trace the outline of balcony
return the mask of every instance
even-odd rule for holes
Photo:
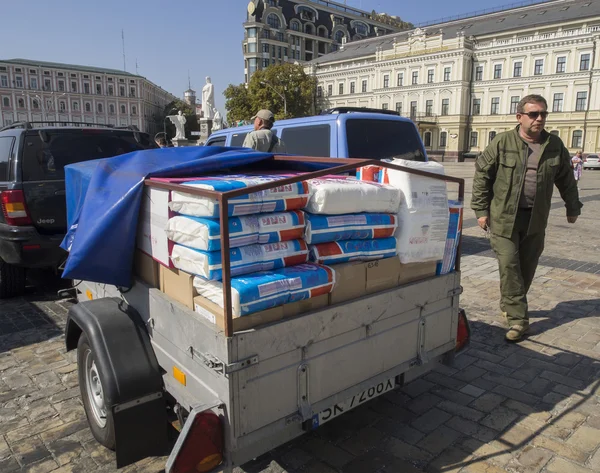
[[[419,124],[427,124],[436,125],[438,122],[438,115],[433,113],[425,112],[411,112],[402,114],[400,115],[404,117],[409,118],[418,125]]]

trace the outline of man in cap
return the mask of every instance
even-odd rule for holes
[[[281,154],[286,152],[284,143],[271,131],[275,120],[272,112],[268,110],[261,110],[252,118],[255,130],[247,134],[242,146],[265,152],[271,152],[277,154]]]

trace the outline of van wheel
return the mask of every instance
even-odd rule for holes
[[[81,395],[88,423],[95,439],[104,446],[112,450],[115,450],[115,436],[114,423],[111,408],[106,405],[104,391],[102,383],[102,374],[96,362],[95,354],[90,345],[86,334],[82,333],[79,339],[77,351],[78,371],[78,377]]]
[[[10,298],[23,295],[25,291],[26,275],[25,268],[11,265],[0,260],[0,299]]]

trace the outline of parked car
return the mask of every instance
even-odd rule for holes
[[[67,226],[64,175],[64,166],[77,162],[109,157],[134,151],[157,147],[148,135],[130,127],[126,129],[100,125],[66,126],[54,126],[50,123],[18,122],[0,129],[0,204],[2,211],[0,215],[0,299],[20,295],[24,292],[27,268],[50,268],[58,270],[66,258],[66,252],[59,247],[65,234]]]
[[[583,158],[583,169],[600,169],[600,157],[597,155],[589,155]]]
[[[284,142],[287,153],[302,156],[379,159],[400,158],[427,162],[427,155],[418,131],[415,125],[410,119],[401,117],[395,111],[346,107],[339,107],[324,111],[321,115],[276,121],[272,130]],[[253,130],[253,126],[244,126],[215,131],[208,139],[205,146],[227,146],[240,147],[248,133]]]

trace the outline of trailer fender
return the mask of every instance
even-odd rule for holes
[[[95,357],[104,393],[104,402],[113,415],[115,434],[115,446],[118,469],[148,456],[164,455],[168,444],[167,435],[168,422],[161,371],[150,341],[147,330],[139,314],[130,306],[119,298],[102,298],[76,304],[69,309],[65,332],[66,347],[67,351],[75,349],[81,334],[85,333]]]

